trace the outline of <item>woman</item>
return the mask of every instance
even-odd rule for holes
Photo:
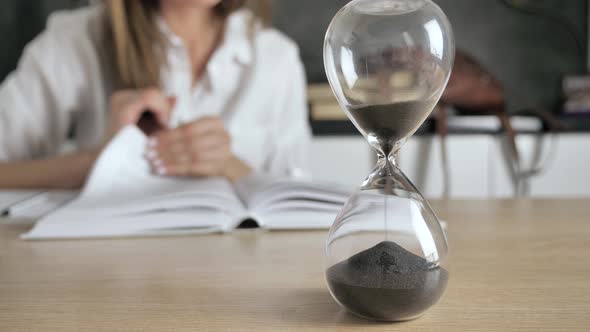
[[[146,154],[155,173],[167,176],[223,176],[233,181],[251,172],[266,172],[289,176],[297,175],[306,168],[306,157],[309,140],[309,128],[307,122],[304,74],[296,45],[278,32],[266,27],[238,0],[108,0],[103,3],[83,9],[55,14],[49,20],[47,29],[27,46],[16,71],[7,77],[0,88],[0,188],[78,188],[83,184],[91,166],[106,143],[124,126],[137,124],[151,134],[153,128],[160,129],[151,136]],[[58,154],[69,137],[74,140],[76,150],[66,154]]]

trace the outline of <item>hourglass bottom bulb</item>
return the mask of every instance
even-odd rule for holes
[[[329,268],[325,274],[332,294],[339,303],[357,315],[367,318],[386,321],[401,321],[417,318],[438,301],[446,288],[448,277],[448,271],[441,267],[434,266],[425,259],[410,252],[393,242],[389,241],[383,241],[377,245],[359,253]]]

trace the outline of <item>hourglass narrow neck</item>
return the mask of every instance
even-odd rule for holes
[[[372,134],[367,135],[367,139],[369,143],[377,153],[379,159],[386,158],[395,165],[395,161],[400,150],[406,139],[396,141],[389,139],[380,138]]]
[[[399,169],[396,162],[397,153],[391,153],[387,155],[380,153],[378,153],[377,157],[377,162],[374,170],[369,177],[379,178],[382,179],[395,177],[396,173],[398,173]]]
[[[378,159],[375,167],[371,174],[365,180],[360,189],[363,190],[378,190],[381,194],[398,196],[407,198],[411,198],[420,200],[423,199],[420,193],[399,168],[397,164],[397,159],[401,145],[405,142],[401,141],[386,147],[384,149],[373,146],[377,152]]]

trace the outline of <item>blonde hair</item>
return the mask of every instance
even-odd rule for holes
[[[106,0],[106,44],[107,50],[110,54],[110,62],[113,67],[114,81],[115,87],[119,89],[137,89],[161,86],[160,70],[164,63],[165,50],[166,45],[163,37],[157,25],[156,18],[159,5],[159,0]],[[214,9],[217,14],[225,18],[234,11],[246,5],[246,0],[222,0]],[[249,1],[248,5],[255,8],[255,12],[262,18],[264,22],[268,22],[270,15],[270,5],[269,0],[260,0],[258,1]]]

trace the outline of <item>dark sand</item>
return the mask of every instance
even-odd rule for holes
[[[448,279],[448,272],[444,269],[428,263],[425,259],[410,252],[393,242],[385,241],[373,247],[357,254],[329,268],[326,273],[329,286],[337,300],[354,313],[361,316],[378,320],[395,321],[406,320],[416,318],[437,302],[442,295],[446,287]]]
[[[429,115],[435,103],[431,100],[423,101],[411,101],[380,105],[373,105],[349,108],[350,113],[360,127],[369,135],[374,135],[379,138],[385,140],[389,140],[393,142],[397,142],[409,135],[414,133]]]

